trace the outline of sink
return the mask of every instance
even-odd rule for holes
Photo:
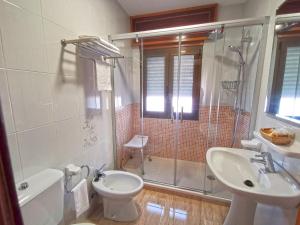
[[[300,202],[300,188],[298,184],[285,173],[280,170],[276,173],[263,173],[264,165],[262,164],[250,162],[250,158],[254,158],[257,152],[241,149],[218,147],[208,149],[206,156],[207,163],[211,170],[219,181],[224,184],[227,189],[233,193],[233,197],[230,209],[226,219],[224,225],[234,225],[238,224],[249,225],[253,225],[254,216],[257,203],[260,203],[279,206],[285,208],[296,208]]]

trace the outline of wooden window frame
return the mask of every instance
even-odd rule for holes
[[[165,28],[181,26],[191,25],[203,23],[216,22],[217,20],[218,8],[218,4],[207,4],[209,5],[204,5],[193,7],[177,9],[157,12],[139,15],[133,16],[130,17],[131,27],[131,32],[136,32],[155,29],[161,28]],[[198,14],[206,15],[206,17],[198,19],[196,23],[193,21],[192,17]],[[161,26],[157,27],[157,20],[169,21],[166,26]],[[141,24],[145,22],[148,23],[148,27],[150,21],[150,28],[145,26],[139,26],[140,28],[137,27],[137,24]],[[179,21],[175,21],[174,19],[179,17],[183,17],[186,19]]]
[[[167,48],[165,49],[148,49],[144,50],[143,60],[143,74],[140,75],[143,76],[142,82],[143,88],[141,92],[143,100],[143,116],[147,118],[154,118],[171,119],[171,112],[173,92],[173,80],[174,70],[173,72],[174,64],[173,57],[178,55],[178,48]],[[147,57],[154,57],[156,56],[165,56],[165,88],[164,92],[165,104],[165,112],[154,112],[146,110],[147,84]],[[195,46],[193,47],[182,47],[181,49],[186,52],[180,56],[187,55],[194,55],[194,70],[193,79],[192,102],[192,113],[183,113],[182,120],[199,120],[200,89],[201,80],[202,54],[202,46]],[[176,118],[176,114],[174,111],[174,118]]]
[[[277,9],[276,14],[277,15],[289,14],[296,13],[300,12],[300,4],[299,0],[287,0]]]
[[[153,30],[167,28],[192,25],[206,23],[216,22],[218,14],[218,4],[208,4],[194,7],[177,9],[165,11],[156,12],[147,14],[132,16],[130,17],[131,27],[131,32],[137,32],[149,30]],[[177,35],[171,35],[167,36],[152,37],[144,39],[143,44],[144,47],[148,47],[154,48],[158,46],[165,45],[163,46],[170,45],[176,45],[178,41],[176,38]],[[185,38],[181,43],[189,43],[189,44],[202,42],[208,39],[209,31],[199,31],[201,32],[196,32],[185,34]],[[134,46],[139,46],[139,43],[136,43],[133,39],[132,44]],[[180,17],[182,18],[180,21],[176,20]]]

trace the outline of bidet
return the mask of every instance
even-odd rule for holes
[[[112,170],[110,171],[105,171],[105,176],[97,180],[95,178],[92,184],[97,193],[101,195],[103,198],[104,217],[112,220],[124,222],[128,221],[132,221],[138,218],[139,214],[136,204],[133,198],[135,196],[142,190],[144,184],[142,179],[138,176],[134,174],[122,171]]]

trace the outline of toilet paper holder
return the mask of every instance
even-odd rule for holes
[[[89,177],[90,173],[90,167],[87,165],[81,165],[80,167],[73,164],[70,164],[65,167],[65,189],[67,193],[70,193],[72,188],[69,189],[68,186],[69,186],[71,182],[71,186],[72,184],[72,180],[73,176],[80,174],[81,178],[80,179],[75,186],[83,179],[82,174],[82,169],[86,169],[87,170],[87,174],[83,177],[85,178]]]

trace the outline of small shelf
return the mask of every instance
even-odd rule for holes
[[[90,53],[95,57],[105,57],[106,59],[113,58],[121,58],[125,57],[121,55],[119,49],[113,45],[105,41],[98,37],[94,37],[84,36],[82,37],[77,38],[79,39],[65,40],[66,39],[61,40],[62,45],[65,46],[68,44],[72,44]]]
[[[296,140],[290,145],[285,146],[281,145],[276,145],[271,142],[268,140],[262,137],[262,135],[258,132],[256,131],[252,134],[254,134],[254,136],[260,140],[269,147],[281,154],[288,157],[296,158],[300,158],[300,143]]]

